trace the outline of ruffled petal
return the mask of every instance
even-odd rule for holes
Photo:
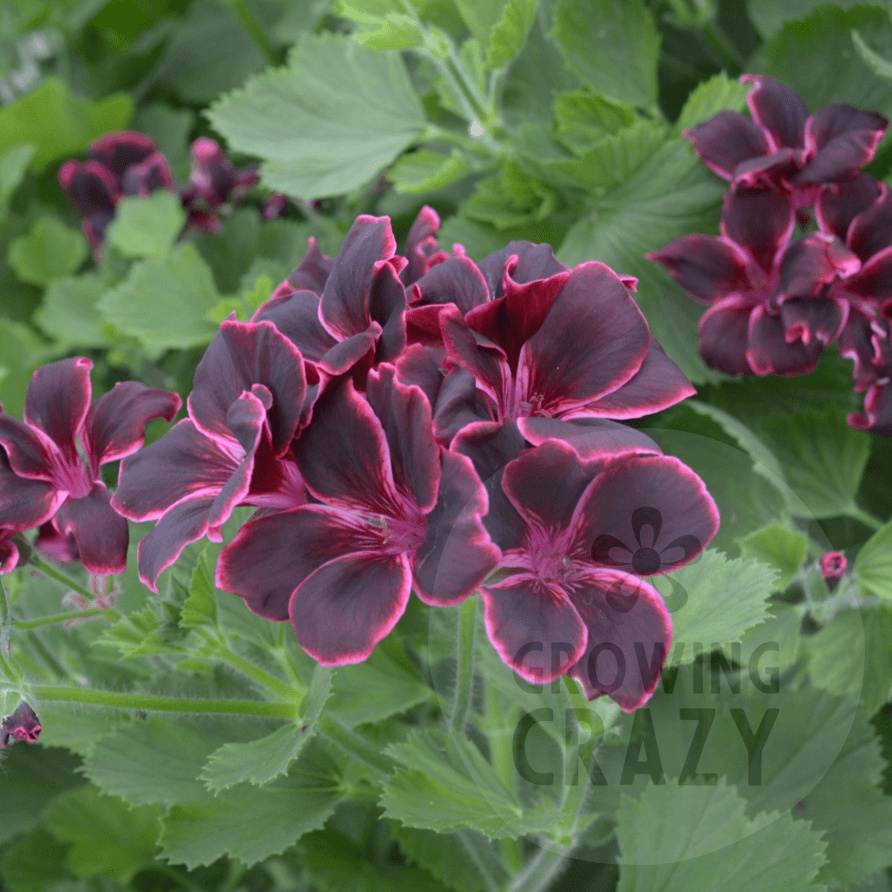
[[[379,265],[371,283],[368,306],[371,320],[381,325],[381,333],[376,345],[375,362],[394,362],[402,352],[406,345],[406,317],[407,299],[405,289],[394,266],[386,262]]]
[[[726,193],[723,200],[723,209],[721,228],[725,236],[745,249],[765,272],[769,273],[774,269],[777,255],[787,246],[795,224],[795,215],[791,201],[786,195],[772,191],[756,192],[735,191]]]
[[[61,186],[67,193],[73,205],[82,216],[89,217],[95,214],[107,214],[110,219],[120,198],[120,187],[114,176],[107,168],[95,161],[88,161],[83,164],[74,160],[64,163],[58,172],[58,179]]]
[[[487,303],[490,298],[485,278],[479,268],[467,256],[457,256],[433,267],[412,286],[412,306],[439,305],[453,303],[457,306],[463,315],[476,307]]]
[[[472,330],[460,312],[456,307],[447,305],[440,313],[440,322],[445,346],[449,357],[453,363],[466,369],[475,377],[478,387],[482,390],[498,405],[503,405],[506,399],[512,376],[503,352],[498,346]]]
[[[697,233],[675,239],[656,252],[645,254],[646,258],[661,263],[692,298],[708,304],[723,299],[732,294],[750,290],[750,278],[748,261],[741,249],[727,239]]]
[[[747,352],[747,359],[754,372],[759,375],[774,374],[789,376],[807,373],[815,369],[824,344],[816,338],[807,344],[800,340],[788,340],[786,328],[780,315],[771,313],[763,307],[757,307],[753,312],[750,320],[749,345]]]
[[[616,571],[598,569],[576,582],[569,591],[569,597],[587,630],[587,641],[584,653],[568,673],[580,682],[589,700],[606,694],[627,713],[643,706],[652,695],[659,681],[672,641],[672,621],[661,596],[650,584],[633,576]]]
[[[19,559],[19,552],[17,547],[13,540],[14,532],[12,529],[0,528],[0,574],[7,574],[17,567]]]
[[[706,312],[699,322],[699,333],[702,357],[708,366],[730,375],[748,374],[751,370],[747,358],[750,317],[754,309],[754,303],[749,299],[732,297],[717,303]]]
[[[884,303],[892,299],[892,245],[871,257],[859,271],[846,280],[844,285],[845,291],[854,293],[880,304]]]
[[[158,148],[149,136],[133,131],[126,130],[106,134],[91,143],[89,155],[90,160],[96,161],[108,168],[117,178],[122,178],[127,168],[143,161]]]
[[[308,250],[294,271],[288,276],[287,280],[295,291],[307,290],[314,293],[317,297],[322,295],[328,278],[334,265],[335,260],[319,251],[315,238],[310,236]]]
[[[157,592],[157,581],[161,573],[175,562],[186,545],[203,537],[208,531],[209,526],[208,517],[214,499],[206,497],[197,497],[180,501],[160,519],[154,528],[140,541],[138,549],[138,570],[141,581],[153,591]]]
[[[569,420],[539,417],[517,419],[517,425],[526,440],[535,445],[540,445],[549,439],[560,440],[569,444],[583,458],[594,458],[608,455],[629,454],[658,454],[662,451],[653,440],[642,432],[623,424],[608,419],[579,417]]]
[[[477,387],[477,381],[468,369],[455,365],[443,380],[438,395],[433,422],[433,432],[438,443],[449,447],[457,433],[470,424],[491,420],[491,414],[487,408],[485,397]]]
[[[425,539],[413,558],[412,565],[415,589],[420,598],[428,604],[446,606],[459,603],[473,593],[498,563],[502,553],[491,541],[482,523],[482,517],[487,513],[488,505],[485,489],[476,475],[469,458],[441,449],[442,468],[436,504],[427,515]]]
[[[773,143],[772,151],[782,147],[801,148],[804,144],[804,131],[809,112],[801,97],[791,89],[772,77],[761,75],[753,75],[743,74],[740,79],[744,83],[754,84],[754,89],[747,95],[747,103],[753,118],[763,129]]]
[[[882,184],[878,184],[872,177],[865,173],[859,173],[855,178],[838,183],[827,184],[821,190],[815,205],[816,218],[821,230],[826,233],[835,235],[850,246],[863,260],[865,256],[861,254],[858,246],[847,241],[849,228],[854,219],[874,203],[887,188]]]
[[[506,247],[483,258],[477,265],[484,278],[491,301],[501,297],[505,292],[505,275],[512,255],[518,258],[511,275],[515,283],[528,283],[548,279],[563,272],[568,272],[569,268],[555,259],[552,246],[546,243],[538,244],[522,240],[510,241]]]
[[[408,346],[395,363],[398,380],[405,384],[415,385],[421,388],[432,407],[436,405],[441,386],[444,382],[445,374],[443,370],[446,355],[443,349],[414,343]]]
[[[888,381],[884,383],[871,386],[865,394],[864,413],[854,412],[850,413],[847,418],[848,424],[856,429],[869,430],[875,433],[887,436],[892,436],[892,387]]]
[[[167,158],[161,152],[154,152],[138,164],[128,167],[121,179],[122,190],[125,195],[146,197],[152,192],[158,189],[174,190],[176,185]]]
[[[84,449],[94,478],[98,475],[100,465],[120,459],[133,453],[143,446],[145,439],[145,426],[150,419],[161,418],[171,422],[181,407],[182,401],[177,393],[150,387],[135,381],[116,383],[113,389],[92,403],[87,414],[81,436]]]
[[[0,517],[3,521],[3,526],[18,530],[25,530],[37,527],[53,517],[66,497],[66,493],[58,491],[52,484],[41,480],[29,479],[19,476],[12,470],[4,450],[0,448]]]
[[[526,680],[533,683],[549,682],[567,672],[568,666],[575,664],[586,650],[587,631],[582,620],[561,586],[547,583],[529,574],[523,573],[482,589],[485,608],[485,625],[488,637],[503,661]]]
[[[710,119],[701,123],[691,130],[686,130],[681,134],[691,141],[698,155],[708,167],[724,179],[731,180],[738,164],[749,159],[770,154],[772,148],[763,130],[755,123],[743,114],[733,111],[721,111]]]
[[[845,278],[858,270],[861,264],[857,257],[835,237],[816,232],[789,245],[784,254],[781,264],[778,291],[786,297],[813,297],[838,276]]]
[[[110,493],[102,482],[97,482],[87,497],[66,500],[56,515],[55,524],[62,535],[72,534],[77,542],[80,561],[88,572],[94,575],[116,575],[124,572],[129,541],[128,525],[126,519],[115,512],[110,503]]]
[[[298,587],[291,598],[290,615],[297,639],[306,652],[326,666],[341,665],[360,662],[369,657],[376,644],[390,632],[404,612],[411,592],[411,575],[406,555],[377,555],[370,552],[343,556],[322,566]]]
[[[0,444],[5,448],[9,464],[18,476],[28,479],[56,483],[58,467],[62,462],[57,445],[43,432],[5,414],[0,411]]]
[[[879,185],[879,197],[853,219],[848,235],[847,244],[865,263],[874,255],[883,251],[892,246],[892,194],[885,183]]]
[[[425,205],[418,214],[410,229],[407,241],[406,256],[408,263],[399,276],[406,288],[427,274],[432,268],[448,259],[448,254],[438,249],[436,237],[440,224],[440,218],[434,209]]]
[[[823,344],[831,343],[837,338],[848,317],[849,304],[846,300],[829,298],[823,299],[797,299],[785,301],[779,310],[788,341],[800,340],[808,346],[815,338]]]
[[[836,104],[827,107],[809,118],[805,130],[805,147],[814,156],[793,179],[796,184],[821,183],[847,179],[856,175],[862,166],[873,158],[876,148],[889,123],[880,115],[859,110],[843,104]]]
[[[254,323],[269,321],[298,348],[304,358],[316,362],[339,342],[323,326],[319,316],[319,297],[308,290],[301,290],[283,297],[273,296],[258,309],[250,321]]]

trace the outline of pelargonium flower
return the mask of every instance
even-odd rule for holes
[[[485,492],[468,459],[437,446],[432,434],[430,406],[419,388],[396,382],[393,365],[384,364],[369,372],[364,396],[347,377],[328,390],[314,407],[313,421],[294,443],[294,454],[305,484],[316,503],[249,521],[223,550],[217,566],[217,586],[244,598],[252,612],[279,622],[290,619],[300,645],[324,666],[361,662],[391,630],[405,610],[412,587],[425,603],[452,606],[470,595],[496,565],[500,554],[490,541],[480,521],[488,506]]]
[[[99,260],[105,229],[113,218],[116,206],[123,196],[146,196],[156,189],[175,189],[173,176],[166,159],[149,136],[131,131],[122,131],[104,135],[91,145],[88,160],[82,163],[72,159],[64,163],[58,173],[59,182],[83,218],[82,229],[93,250],[94,258]]]
[[[13,539],[17,531],[4,527],[0,527],[0,574],[5,574],[11,572],[18,564],[20,555],[16,544]]]
[[[819,563],[823,578],[824,578],[830,591],[834,591],[845,574],[846,573],[848,564],[845,555],[838,551],[831,551],[824,554],[820,559]]]
[[[672,622],[661,595],[639,576],[665,573],[682,566],[702,551],[718,530],[719,512],[701,480],[679,460],[664,456],[605,456],[584,460],[570,445],[553,439],[522,452],[505,466],[495,487],[490,487],[490,511],[483,521],[502,553],[500,568],[514,571],[505,578],[482,586],[487,634],[504,661],[526,680],[539,684],[568,673],[581,683],[589,700],[607,693],[627,713],[642,706],[653,693],[671,644]],[[626,562],[627,542],[646,540],[645,553]]]
[[[11,738],[15,740],[33,742],[37,740],[41,730],[39,719],[31,707],[26,701],[22,700],[13,712],[0,723],[0,748],[5,748]]]
[[[694,393],[689,381],[650,335],[646,321],[628,291],[636,280],[619,276],[600,262],[583,263],[572,270],[556,262],[549,246],[514,243],[476,266],[465,256],[454,257],[435,267],[411,289],[416,302],[408,315],[413,332],[427,331],[423,344],[420,335],[397,363],[401,378],[424,388],[434,407],[434,429],[439,442],[446,446],[467,438],[490,437],[503,424],[516,424],[530,444],[552,437],[569,438],[586,428],[595,444],[602,438],[613,449],[617,435],[626,443],[636,433],[615,420],[640,417],[667,407]],[[649,451],[655,445],[641,434],[642,445]]]
[[[227,204],[237,204],[251,188],[259,182],[259,169],[257,165],[237,169],[228,160],[218,142],[206,137],[200,137],[191,144],[192,168],[188,186],[180,192],[183,204],[189,213],[188,224],[210,232],[218,232],[220,225],[217,215],[221,207]]]
[[[840,104],[832,105],[811,116],[798,94],[772,77],[744,74],[740,81],[754,85],[746,100],[753,119],[734,111],[721,111],[710,119],[683,133],[692,143],[698,155],[716,174],[731,182],[732,189],[770,189],[789,196],[795,208],[810,206],[816,198],[821,185],[845,180],[855,176],[863,165],[871,160],[888,124],[882,116]]]
[[[145,424],[154,417],[171,421],[182,404],[179,395],[132,381],[120,383],[91,404],[90,360],[84,357],[57,361],[36,370],[27,388],[23,422],[0,413],[0,514],[5,526],[21,531],[39,526],[51,519],[58,533],[73,534],[83,566],[94,575],[113,575],[125,571],[128,542],[128,523],[109,506],[110,495],[100,476],[100,466],[135,453],[143,445]],[[78,440],[84,457],[78,452]]]
[[[790,244],[794,223],[794,208],[787,197],[774,192],[736,192],[725,194],[720,237],[696,234],[678,238],[646,257],[663,264],[690,296],[711,306],[699,324],[701,351],[706,364],[728,374],[793,375],[813,371],[824,346],[838,337],[848,317],[849,302],[826,288],[838,276],[849,276],[858,265],[857,258],[844,246],[818,232]]]
[[[240,323],[232,317],[222,323],[198,367],[188,403],[189,416],[160,438],[122,463],[118,487],[111,504],[122,516],[138,521],[157,520],[155,528],[139,543],[138,562],[140,579],[155,592],[159,575],[174,562],[186,545],[204,536],[215,542],[222,542],[221,527],[238,504],[276,510],[295,508],[306,500],[300,475],[288,451],[299,428],[306,390],[303,356],[270,322]]]

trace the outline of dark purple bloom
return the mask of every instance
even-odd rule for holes
[[[3,719],[0,729],[0,748],[5,748],[11,738],[15,740],[33,742],[37,740],[41,730],[39,719],[27,702],[22,700],[11,714]]]
[[[723,111],[692,129],[683,132],[704,162],[718,175],[730,181],[733,189],[769,189],[787,195],[796,209],[812,205],[821,185],[846,180],[855,176],[863,165],[871,160],[888,124],[882,116],[843,105],[831,105],[812,116],[796,92],[770,77],[744,74],[740,81],[754,85],[746,100],[753,119],[734,111]]]
[[[131,131],[123,131],[104,135],[92,144],[87,161],[83,163],[73,160],[64,163],[58,173],[59,182],[83,218],[82,229],[92,248],[96,260],[100,258],[105,229],[114,217],[116,206],[122,197],[135,195],[146,196],[156,189],[174,189],[174,180],[166,159],[159,151],[150,137]]]
[[[487,509],[486,494],[468,459],[439,447],[433,439],[429,403],[418,388],[397,383],[392,365],[369,371],[365,396],[345,377],[324,394],[314,408],[313,420],[293,446],[302,478],[316,503],[248,522],[222,553],[216,570],[218,587],[243,597],[252,612],[277,621],[290,619],[301,646],[324,666],[363,661],[403,615],[413,585],[421,600],[434,605],[454,605],[472,594],[498,561],[499,553],[487,536],[480,519]]]
[[[717,509],[701,480],[677,459],[661,456],[604,456],[585,460],[568,444],[554,440],[520,453],[498,476],[502,485],[490,485],[490,510],[484,522],[503,554],[499,567],[515,571],[508,577],[482,587],[488,636],[505,662],[528,681],[542,683],[568,673],[580,681],[589,699],[608,693],[626,712],[642,707],[654,691],[671,644],[672,623],[659,592],[637,576],[669,572],[695,557],[717,532],[719,521]],[[651,527],[650,546],[665,542],[655,559],[625,561],[622,543],[637,540],[645,523]],[[635,575],[619,570],[628,565]]]
[[[73,358],[43,366],[34,373],[26,393],[23,422],[0,413],[0,513],[6,526],[19,530],[34,528],[52,519],[58,533],[74,535],[82,564],[92,575],[112,575],[124,572],[128,542],[127,522],[109,506],[110,495],[99,474],[100,466],[136,452],[143,445],[145,424],[154,417],[171,421],[182,404],[179,395],[131,381],[116,384],[115,388],[91,404],[90,372],[93,362],[86,358]],[[85,456],[86,464],[78,452],[78,440]]]
[[[266,222],[284,216],[286,212],[288,204],[287,196],[281,193],[273,192],[262,202],[260,213],[262,220]]]
[[[555,260],[549,246],[518,242],[474,265],[466,256],[456,256],[435,267],[412,287],[414,303],[408,315],[410,332],[416,341],[398,362],[403,379],[422,386],[434,406],[434,427],[439,443],[455,444],[457,434],[464,439],[490,436],[503,424],[516,424],[528,442],[536,444],[550,438],[574,439],[583,431],[588,434],[592,450],[612,451],[620,439],[636,450],[658,451],[646,437],[636,446],[634,432],[615,420],[636,418],[670,406],[694,393],[690,383],[650,335],[646,321],[628,292],[634,281],[597,262],[583,263],[572,271]],[[446,372],[437,387],[436,369]]]
[[[420,211],[409,232],[406,253],[408,263],[399,276],[407,288],[428,273],[431,269],[449,258],[448,253],[438,249],[436,237],[440,224],[439,215],[426,204]]]
[[[221,527],[238,504],[276,510],[291,509],[305,502],[303,484],[289,449],[299,429],[306,391],[303,359],[296,347],[269,322],[243,323],[231,319],[224,321],[198,367],[188,403],[189,416],[161,438],[122,463],[119,484],[112,502],[114,509],[131,520],[158,520],[156,527],[139,543],[139,577],[155,592],[160,573],[171,565],[187,544],[205,536],[216,542],[222,541]]]
[[[17,531],[4,527],[0,527],[0,574],[5,574],[11,572],[18,564],[20,555],[18,548],[13,539]]]
[[[839,276],[849,276],[860,264],[854,254],[838,241],[817,232],[790,244],[794,223],[794,209],[788,197],[771,191],[753,192],[738,191],[725,194],[720,237],[697,234],[680,237],[647,257],[664,265],[691,297],[711,305],[699,324],[701,352],[707,364],[728,374],[800,374],[814,370],[823,347],[838,337],[848,317],[849,302],[826,288]]]
[[[824,554],[820,559],[820,566],[823,577],[827,583],[829,590],[834,591],[845,574],[848,566],[846,557],[840,551],[831,551]]]

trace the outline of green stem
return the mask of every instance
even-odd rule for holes
[[[850,517],[859,521],[869,527],[875,530],[879,530],[886,525],[883,521],[856,505],[852,504],[845,513]]]
[[[553,881],[565,868],[570,855],[570,849],[564,847],[559,849],[550,847],[542,849],[528,861],[524,870],[515,876],[514,880],[507,886],[506,892],[545,892],[550,886]]]
[[[13,620],[13,626],[18,629],[25,630],[36,628],[54,623],[102,615],[103,611],[95,608],[54,615],[28,620]]]
[[[66,587],[79,594],[87,600],[92,602],[95,599],[93,593],[72,580],[50,563],[41,557],[35,550],[32,554],[29,560],[29,564],[42,573],[56,580],[61,583]]]
[[[318,720],[319,730],[346,753],[383,776],[389,775],[394,765],[388,757],[383,755],[362,736],[347,728],[331,716],[325,715]]]
[[[478,598],[475,594],[465,600],[460,609],[459,632],[457,654],[457,674],[452,712],[449,725],[450,732],[454,734],[462,733],[466,724],[469,710],[473,678],[474,643]]]
[[[292,703],[273,703],[261,701],[228,699],[197,699],[166,697],[51,685],[35,685],[29,687],[29,693],[38,701],[72,702],[112,708],[168,712],[247,715],[289,719],[295,719],[296,710]]]
[[[491,856],[491,850],[486,842],[479,837],[474,831],[461,830],[456,833],[460,842],[477,869],[486,886],[487,892],[499,892],[501,882],[492,869]]]
[[[281,65],[281,59],[268,41],[262,30],[243,0],[224,0],[239,19],[243,26],[266,57],[270,64],[276,66]]]
[[[234,668],[261,684],[291,703],[299,704],[303,698],[303,691],[296,689],[242,657],[223,644],[218,642],[215,656],[224,661]]]

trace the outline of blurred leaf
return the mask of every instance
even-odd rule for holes
[[[652,110],[657,101],[657,67],[660,39],[653,20],[642,0],[592,0],[584,5],[571,0],[555,0],[554,26],[551,35],[568,66],[595,92],[603,93],[619,102]]]
[[[206,547],[202,552],[192,576],[188,597],[184,603],[181,611],[180,624],[183,628],[207,626],[215,629],[217,622],[216,591],[214,583],[215,565]]]
[[[122,93],[115,94],[97,102],[88,102],[73,93],[67,83],[54,77],[48,77],[31,93],[4,107],[0,107],[0,153],[18,144],[29,143],[36,148],[30,165],[37,170],[45,169],[50,163],[87,149],[91,142],[103,134],[126,127],[131,117],[133,101],[129,95]]]
[[[387,172],[387,177],[397,190],[406,194],[419,194],[439,189],[449,185],[465,176],[472,168],[466,156],[455,148],[449,155],[427,149],[418,150],[402,155]]]
[[[17,322],[0,319],[0,402],[3,406],[3,411],[10,415],[21,418],[23,412],[25,395],[32,373],[47,357],[47,345],[33,331],[30,327]]]
[[[764,39],[769,39],[788,22],[803,19],[819,6],[826,5],[826,0],[785,0],[782,4],[772,0],[748,0],[747,6],[751,20]],[[842,9],[847,9],[860,4],[864,0],[836,0],[834,5]]]
[[[877,76],[890,80],[892,80],[892,62],[872,50],[867,44],[861,36],[858,31],[853,29],[851,33],[852,39],[861,58]]]
[[[46,892],[55,884],[70,878],[71,874],[67,868],[65,858],[68,848],[47,830],[39,824],[31,833],[7,849],[0,860],[0,875],[11,892]]]
[[[498,69],[505,65],[515,58],[523,47],[536,16],[538,4],[538,0],[507,0],[504,5],[501,17],[493,30],[489,40],[486,61],[487,68]]]
[[[88,272],[83,274],[55,280],[46,290],[42,303],[34,315],[34,321],[41,330],[63,348],[80,347],[101,347],[108,346],[112,329],[104,320],[97,307],[98,300],[109,290],[109,283],[99,272]]]
[[[775,584],[779,590],[785,589],[799,574],[807,553],[808,540],[804,533],[776,524],[772,524],[750,534],[740,541],[741,556],[746,559],[754,559],[773,568],[779,574]]]
[[[692,128],[723,110],[742,111],[746,105],[746,98],[753,86],[730,78],[725,73],[720,73],[701,83],[691,92],[686,101],[676,124],[679,130]]]
[[[468,858],[468,854],[457,835],[436,832],[409,827],[396,822],[391,822],[391,832],[398,842],[400,847],[413,862],[424,868],[447,885],[462,892],[483,892],[486,887],[485,882],[475,864]]]
[[[892,602],[892,521],[874,533],[861,549],[856,558],[854,567],[860,587],[866,595],[876,596]]]
[[[29,164],[35,153],[35,148],[30,142],[10,147],[0,155],[0,211],[5,206],[25,177]]]
[[[574,152],[581,155],[587,152],[603,137],[617,133],[632,126],[636,120],[636,115],[630,107],[615,103],[598,94],[583,92],[569,92],[560,94],[555,98],[554,111],[558,139]]]
[[[7,254],[8,263],[22,281],[39,286],[45,286],[76,271],[86,259],[89,253],[88,245],[81,233],[67,227],[54,217],[42,217],[33,224],[27,236],[18,237],[10,244]]]
[[[181,232],[187,216],[177,193],[159,189],[144,197],[124,197],[116,207],[115,216],[106,232],[107,241],[127,257],[133,258],[148,257],[160,258],[169,250]]]
[[[262,169],[264,183],[270,188],[300,198],[318,198],[343,194],[369,181],[415,139],[425,125],[423,111],[399,54],[370,51],[340,34],[307,35],[292,52],[288,66],[264,73],[213,104],[208,114],[213,126],[226,138],[233,149],[259,156],[264,162]]]

